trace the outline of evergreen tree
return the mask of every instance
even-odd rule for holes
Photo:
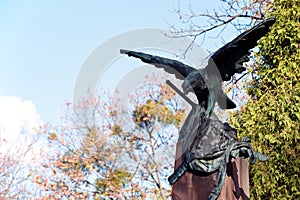
[[[255,55],[257,60],[254,66],[257,75],[257,79],[248,85],[248,92],[252,99],[247,103],[241,113],[235,113],[231,119],[233,124],[239,128],[240,135],[246,135],[251,138],[254,148],[263,153],[270,156],[270,160],[262,163],[255,163],[250,169],[251,198],[256,199],[300,199],[300,111],[300,10],[300,0],[276,0],[268,17],[274,16],[277,20],[271,29],[270,33],[259,41],[259,52]]]

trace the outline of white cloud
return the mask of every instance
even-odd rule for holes
[[[9,96],[0,96],[0,166],[4,166],[2,172],[8,175],[0,177],[1,187],[6,187],[8,192],[18,190],[20,186],[30,190],[32,190],[33,186],[31,182],[27,182],[32,171],[39,170],[43,154],[41,154],[45,146],[40,139],[39,135],[32,130],[43,123],[40,117],[33,102],[27,100],[23,102],[19,97]]]
[[[40,117],[37,112],[36,107],[33,102],[26,100],[25,102],[18,97],[12,96],[0,96],[0,138],[4,139],[11,142],[16,140],[24,136],[28,133],[33,133],[33,129],[42,123]]]

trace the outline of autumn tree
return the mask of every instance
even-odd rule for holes
[[[49,159],[44,160],[44,169],[41,174],[37,174],[36,183],[44,189],[43,198],[65,198],[69,199],[82,198],[105,199],[105,198],[122,199],[128,198],[133,199],[143,199],[147,197],[153,199],[166,199],[170,196],[171,188],[167,182],[167,177],[172,173],[174,160],[176,137],[176,133],[185,114],[183,110],[184,105],[170,88],[164,83],[147,79],[148,83],[132,93],[129,104],[125,107],[121,105],[115,96],[105,95],[87,98],[78,105],[68,104],[65,118],[65,123],[59,126],[46,126],[40,132],[48,137],[50,148],[48,153]],[[74,113],[74,105],[76,108]]]
[[[67,103],[66,111],[65,122],[59,126],[46,125],[40,134],[46,134],[49,141],[49,151],[48,153],[49,159],[44,160],[44,168],[41,174],[37,174],[38,178],[36,182],[45,190],[41,198],[53,199],[57,198],[68,199],[87,199],[91,198],[95,199],[116,198],[128,196],[132,193],[138,196],[136,192],[131,189],[130,181],[134,172],[131,172],[123,165],[118,162],[119,157],[124,153],[121,151],[127,148],[126,141],[119,137],[119,129],[114,123],[112,105],[108,102],[101,102],[99,97],[87,98],[78,105],[74,112],[72,103]]]

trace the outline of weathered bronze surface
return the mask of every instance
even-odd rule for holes
[[[213,113],[216,102],[223,109],[231,109],[236,107],[235,103],[229,98],[226,95],[222,89],[222,81],[228,81],[236,73],[241,73],[246,70],[242,63],[249,61],[250,50],[256,46],[258,40],[269,32],[269,28],[275,23],[275,18],[270,18],[260,23],[243,33],[211,55],[207,66],[199,70],[178,61],[144,53],[126,50],[119,50],[123,54],[138,58],[144,62],[163,69],[167,72],[174,74],[176,78],[184,80],[182,86],[183,94],[169,82],[167,83],[171,86],[186,100],[192,105],[192,109],[181,129],[179,135],[179,141],[180,145],[177,144],[177,152],[181,152],[180,155],[176,154],[176,164],[174,173],[169,177],[169,181],[172,185],[182,178],[182,176],[191,173],[195,180],[207,173],[218,173],[213,175],[210,180],[216,181],[207,185],[210,194],[204,198],[212,199],[216,199],[220,194],[225,181],[227,166],[234,158],[249,158],[252,165],[256,159],[264,161],[268,159],[268,157],[254,151],[248,138],[238,140],[237,135],[237,131],[231,127],[228,123],[222,123]],[[198,104],[192,102],[184,95],[190,92],[193,92],[197,96]],[[173,188],[173,194],[179,194],[183,187],[176,183]],[[179,181],[179,183],[191,184],[192,191],[196,191],[199,183],[186,182]],[[190,199],[194,197],[182,194],[185,198]]]

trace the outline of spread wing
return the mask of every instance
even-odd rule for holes
[[[176,78],[184,80],[187,76],[189,74],[193,71],[197,70],[196,69],[187,65],[184,64],[178,61],[162,57],[152,55],[144,53],[121,49],[120,52],[120,53],[137,58],[141,59],[142,61],[146,63],[151,64],[158,68],[162,68],[167,72],[171,74],[175,74]]]
[[[257,45],[258,40],[269,32],[269,28],[274,24],[276,18],[269,18],[246,31],[237,37],[232,41],[225,45],[213,54],[210,58],[208,67],[210,67],[214,64],[216,65],[221,75],[223,81],[227,81],[230,80],[231,76],[236,73],[240,73],[244,71],[243,63],[249,61],[248,57],[250,54],[249,50],[253,48]]]

